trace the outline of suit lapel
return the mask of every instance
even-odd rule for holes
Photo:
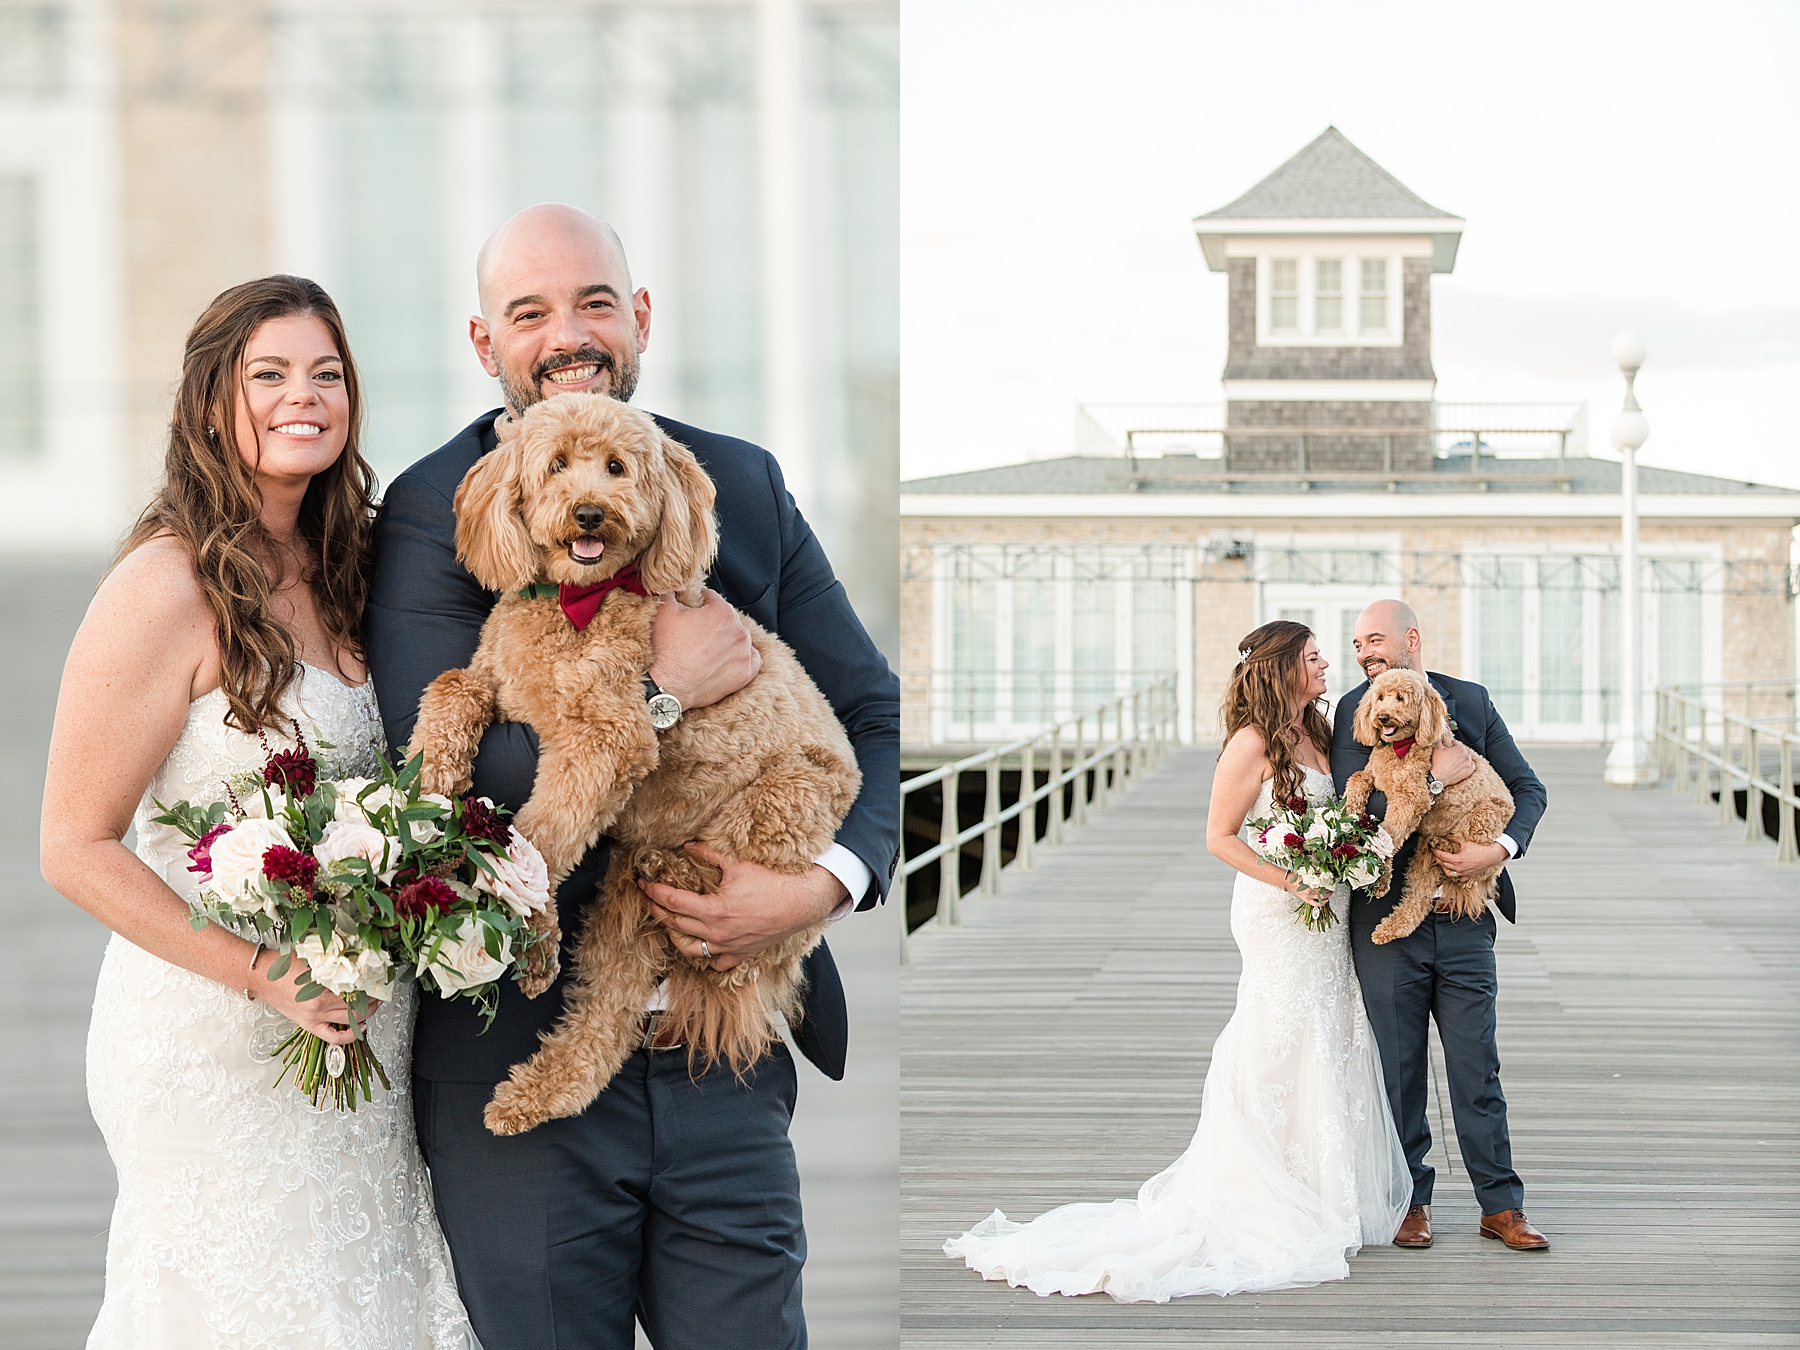
[[[1462,731],[1461,720],[1457,715],[1455,698],[1437,679],[1428,677],[1428,681],[1433,689],[1443,698],[1448,716],[1457,726],[1457,737],[1473,745],[1472,740]]]

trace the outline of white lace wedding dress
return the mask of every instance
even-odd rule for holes
[[[1065,1205],[1022,1225],[998,1211],[944,1248],[986,1278],[1029,1288],[1042,1295],[1104,1292],[1123,1302],[1299,1287],[1342,1278],[1360,1244],[1390,1242],[1410,1205],[1412,1182],[1382,1085],[1381,1065],[1352,965],[1347,921],[1320,932],[1304,928],[1287,893],[1239,874],[1232,896],[1231,927],[1243,964],[1235,1012],[1213,1047],[1198,1127],[1185,1154],[1141,1187],[1136,1199]],[[1331,777],[1307,768],[1306,794],[1317,802],[1332,795]],[[1249,818],[1270,809],[1270,784],[1265,783]],[[1344,921],[1347,891],[1332,902]]]
[[[393,1084],[355,1112],[314,1109],[290,1083],[270,1088],[280,1068],[271,1053],[293,1025],[262,1002],[154,957],[115,934],[106,950],[86,1050],[89,1100],[118,1172],[119,1192],[109,1233],[105,1300],[88,1343],[90,1350],[278,1350],[479,1350],[455,1287],[414,1131],[409,1071],[415,986],[404,986],[367,1023],[370,1042]],[[267,755],[257,738],[225,726],[225,696],[217,690],[191,703],[183,733],[155,776],[135,816],[138,856],[185,898],[195,891],[184,836],[152,821],[152,799],[209,802],[222,798],[224,777],[261,767]],[[384,747],[372,684],[352,690],[323,670],[307,666],[288,701],[327,776],[372,775]],[[266,731],[274,750],[294,742]]]

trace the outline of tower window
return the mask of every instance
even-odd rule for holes
[[[1385,333],[1388,327],[1388,264],[1386,259],[1363,259],[1361,264],[1360,331],[1364,333]]]
[[[1343,328],[1342,259],[1318,259],[1315,264],[1315,332],[1338,332]]]
[[[1272,259],[1269,264],[1270,301],[1269,320],[1271,332],[1296,332],[1298,328],[1298,265],[1295,259]]]

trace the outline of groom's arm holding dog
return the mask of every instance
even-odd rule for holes
[[[898,840],[898,683],[862,628],[814,535],[788,494],[772,457],[756,446],[664,421],[665,429],[693,450],[719,486],[720,552],[713,583],[739,608],[788,642],[843,722],[863,773],[863,791],[839,832],[837,842],[862,861],[872,879],[855,904],[870,909],[885,895]],[[386,496],[379,519],[367,627],[369,653],[390,745],[409,739],[424,686],[443,671],[467,665],[494,600],[455,558],[453,497],[464,473],[493,442],[491,414],[396,480]],[[817,921],[844,892],[828,874],[820,887],[817,868],[804,879],[818,895],[809,901],[790,878],[746,867],[728,876],[730,914],[713,907],[703,919],[662,911],[679,929],[707,934],[729,925],[730,937],[713,948],[744,955]],[[535,733],[519,723],[498,723],[486,729],[474,765],[475,791],[515,810],[530,796],[538,758]]]

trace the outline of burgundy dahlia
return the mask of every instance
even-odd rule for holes
[[[270,756],[263,770],[264,784],[284,789],[290,797],[299,798],[306,797],[314,791],[317,777],[317,764],[302,748],[280,752]]]
[[[211,878],[212,868],[210,854],[211,845],[218,837],[233,827],[227,823],[220,823],[206,831],[186,853],[191,860],[189,871],[198,875],[203,882]]]
[[[457,899],[456,893],[448,883],[439,878],[427,876],[403,886],[395,896],[395,911],[404,917],[424,917],[435,911],[444,911],[453,906]]]
[[[274,882],[290,884],[310,892],[319,868],[318,860],[313,856],[282,845],[274,845],[265,851],[263,857],[263,874]]]
[[[472,837],[485,839],[503,847],[510,842],[510,827],[500,816],[497,809],[483,799],[470,795],[462,798],[462,829],[465,834]]]
[[[1356,845],[1345,841],[1333,847],[1331,851],[1332,856],[1347,860],[1356,857],[1359,851]]]
[[[1288,798],[1287,804],[1290,810],[1301,811],[1306,807],[1306,801],[1304,797],[1299,795],[1293,795]]]
[[[1358,823],[1361,829],[1370,830],[1375,829],[1380,823],[1372,814],[1365,812],[1359,818]]]
[[[1303,838],[1299,834],[1292,832],[1288,832],[1283,839],[1284,846],[1291,848],[1301,847],[1304,842]]]

